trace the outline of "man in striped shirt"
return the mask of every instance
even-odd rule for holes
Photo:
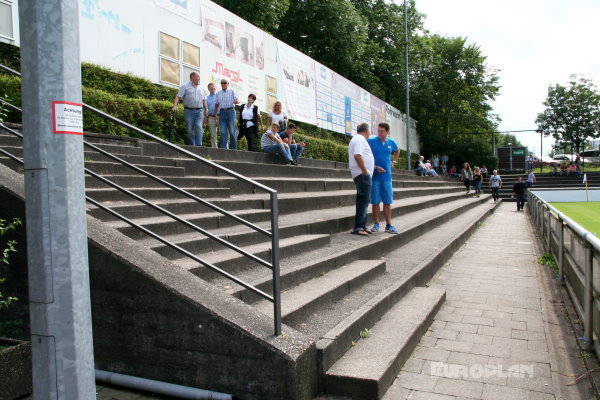
[[[216,93],[216,100],[214,112],[220,124],[221,138],[221,148],[228,148],[228,135],[229,137],[229,148],[233,149],[237,149],[235,127],[236,115],[234,106],[239,103],[238,97],[234,90],[229,88],[229,83],[225,78],[220,81],[222,90],[221,90]]]

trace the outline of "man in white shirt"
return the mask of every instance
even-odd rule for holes
[[[369,207],[372,181],[372,176],[375,166],[373,154],[367,140],[370,135],[368,123],[362,123],[357,126],[357,133],[352,139],[349,144],[348,152],[349,158],[349,168],[357,189],[356,208],[355,222],[354,227],[350,233],[365,236],[367,236],[373,232],[366,228],[368,205]]]
[[[206,101],[206,92],[200,84],[200,74],[193,71],[190,75],[190,81],[184,85],[181,86],[177,95],[174,100],[173,111],[176,114],[179,101],[182,100],[184,107],[184,118],[186,122],[188,134],[188,141],[191,146],[201,146],[203,139],[203,123],[208,115],[208,111]]]

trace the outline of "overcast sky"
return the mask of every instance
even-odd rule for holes
[[[600,86],[600,0],[416,0],[417,9],[426,15],[425,26],[430,32],[453,36],[467,37],[469,43],[477,43],[488,58],[488,64],[500,70],[501,93],[493,104],[495,111],[503,119],[498,130],[536,129],[535,118],[544,108],[542,102],[546,99],[548,85],[556,83],[566,84],[571,73],[581,74],[593,79]],[[540,134],[533,133],[516,134],[520,141],[539,154],[540,150]],[[544,139],[544,156],[548,153],[553,139]]]

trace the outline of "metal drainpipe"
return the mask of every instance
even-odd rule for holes
[[[111,372],[99,370],[95,370],[95,376],[96,380],[103,383],[112,384],[130,389],[141,390],[157,394],[170,396],[184,399],[199,400],[235,400],[232,395],[200,389],[173,384]]]

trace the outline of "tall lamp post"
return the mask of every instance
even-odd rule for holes
[[[409,70],[409,58],[408,54],[409,50],[409,45],[408,38],[409,40],[408,29],[408,15],[407,0],[404,0],[404,17],[405,39],[405,62],[406,96],[406,136],[407,168],[409,171],[411,168],[411,163],[410,140],[410,93]]]

